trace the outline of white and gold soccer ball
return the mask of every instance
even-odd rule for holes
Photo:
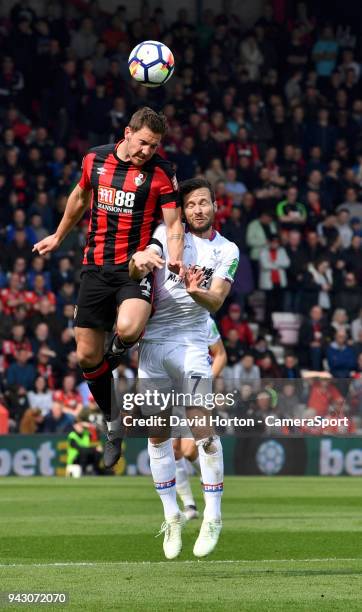
[[[157,41],[150,40],[139,43],[130,54],[128,61],[129,70],[132,77],[140,83],[148,87],[158,87],[165,84],[172,76],[174,69],[174,57],[170,49],[162,43]]]

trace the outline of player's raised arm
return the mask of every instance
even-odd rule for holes
[[[83,159],[82,174],[80,181],[69,195],[64,213],[58,227],[54,233],[48,236],[34,245],[33,252],[37,251],[40,255],[44,255],[57,249],[61,243],[74,226],[80,221],[90,204],[92,191],[90,182],[88,165],[89,155]]]
[[[168,266],[171,271],[177,273],[182,277],[184,276],[183,261],[184,237],[184,230],[181,219],[181,208],[167,208],[162,210],[166,227],[167,243],[169,258],[169,262]]]

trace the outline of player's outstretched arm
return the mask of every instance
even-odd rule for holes
[[[152,272],[155,267],[160,269],[164,266],[165,262],[152,248],[148,248],[144,251],[140,251],[135,253],[132,257],[129,262],[129,274],[131,279],[136,280],[140,280],[146,276],[150,272]]]
[[[230,291],[231,286],[230,282],[219,277],[214,278],[209,289],[205,289],[200,286],[203,279],[203,271],[191,267],[186,273],[185,278],[185,285],[188,293],[196,303],[205,308],[210,312],[213,313],[217,312],[221,307]]]
[[[64,214],[55,233],[48,236],[34,245],[33,252],[37,251],[40,255],[44,255],[57,249],[58,247],[66,236],[82,217],[90,204],[91,198],[91,191],[85,190],[78,185],[77,185],[69,196]]]
[[[181,219],[181,208],[164,208],[163,213],[164,221],[166,226],[167,244],[169,259],[168,268],[173,272],[177,274],[182,278],[185,276],[185,270],[183,262],[184,236],[184,230]]]

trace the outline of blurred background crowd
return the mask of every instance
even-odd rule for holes
[[[246,29],[239,15],[218,15],[207,9],[197,25],[182,8],[175,17],[160,8],[150,11],[146,2],[138,18],[130,20],[126,6],[120,5],[112,14],[103,11],[102,2],[77,0],[46,4],[44,13],[38,15],[29,1],[20,0],[0,22],[0,125],[0,432],[67,432],[84,408],[97,412],[77,365],[73,328],[73,315],[88,221],[86,217],[68,236],[57,253],[44,259],[31,253],[33,244],[54,230],[62,216],[69,193],[79,178],[81,159],[89,147],[120,140],[131,113],[146,104],[166,113],[170,129],[159,152],[174,163],[179,180],[203,175],[212,183],[218,205],[216,229],[239,246],[242,259],[232,293],[217,319],[228,359],[221,385],[228,385],[228,380],[241,380],[240,398],[254,410],[277,411],[274,394],[260,393],[257,380],[287,379],[277,392],[286,412],[328,413],[349,414],[356,430],[362,422],[362,121],[361,38],[353,28],[319,19],[302,3],[292,3],[292,9],[277,17],[270,3],[251,29]],[[138,85],[128,75],[127,58],[134,45],[144,39],[161,40],[175,52],[176,73],[167,86],[152,90]],[[135,376],[138,352],[132,351],[118,371],[122,385]],[[301,372],[328,370],[334,379],[300,385]]]

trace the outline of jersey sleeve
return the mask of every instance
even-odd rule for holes
[[[92,189],[91,180],[91,172],[95,155],[94,153],[89,153],[83,157],[81,170],[82,170],[81,177],[79,181],[79,185],[83,190],[89,191]]]
[[[212,346],[217,343],[220,339],[221,337],[217,326],[215,321],[210,317],[208,317],[207,326],[207,341],[208,347]]]
[[[230,282],[233,283],[234,279],[239,263],[239,250],[237,246],[233,243],[229,243],[226,248],[222,251],[221,257],[216,267],[214,272],[213,277],[221,278]]]
[[[164,256],[166,252],[167,244],[167,239],[166,228],[165,224],[161,223],[154,231],[152,237],[149,242],[147,248],[151,248],[160,256]]]
[[[178,193],[178,184],[176,175],[170,163],[164,161],[158,168],[159,196],[158,201],[162,209],[163,208],[176,208],[180,206],[180,203]]]

